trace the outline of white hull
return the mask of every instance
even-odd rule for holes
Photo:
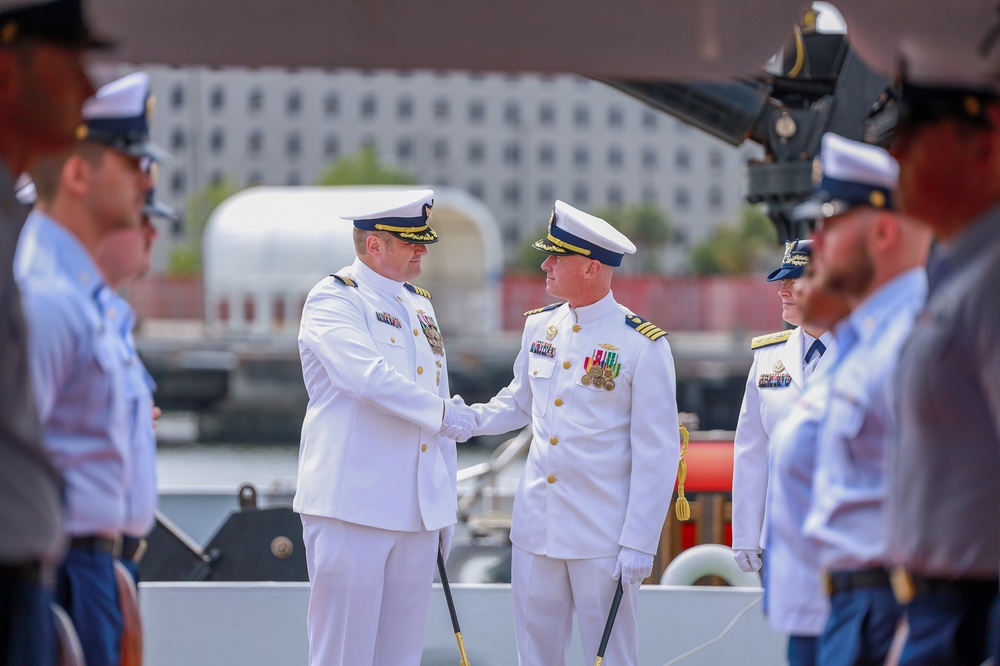
[[[140,594],[145,633],[145,666],[259,666],[307,664],[308,651],[305,622],[309,590],[306,583],[143,583]],[[771,631],[760,610],[760,588],[647,586],[640,590],[641,665],[663,665],[719,636],[742,610],[751,606],[721,640],[678,662],[686,666],[755,666],[783,664],[786,638]],[[474,666],[509,666],[516,663],[511,604],[510,585],[453,585],[453,593],[470,662]],[[429,612],[422,666],[452,666],[460,661],[444,595],[436,584]],[[591,666],[595,655],[582,656],[578,638],[575,634],[568,664]]]

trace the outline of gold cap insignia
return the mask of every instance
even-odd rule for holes
[[[877,190],[873,190],[869,197],[869,201],[872,207],[877,208],[884,208],[886,204],[886,198],[883,192]]]

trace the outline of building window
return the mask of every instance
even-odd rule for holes
[[[516,126],[520,125],[521,119],[521,110],[519,105],[514,102],[508,102],[504,108],[504,121],[509,126]]]
[[[209,97],[210,103],[210,107],[213,112],[218,112],[222,111],[225,105],[225,97],[223,88],[220,86],[215,86],[212,90]]]
[[[656,151],[650,147],[645,147],[642,152],[642,165],[645,170],[654,170],[658,165],[658,157]]]
[[[656,189],[653,185],[645,185],[642,190],[642,201],[646,203],[656,203],[658,200],[658,193]]]
[[[401,120],[408,120],[412,118],[413,114],[413,102],[411,98],[407,97],[403,97],[398,100],[397,105],[397,118]]]
[[[708,195],[708,204],[710,209],[716,212],[722,209],[724,199],[723,198],[723,192],[719,186],[714,185],[709,188]]]
[[[377,111],[377,102],[374,95],[369,94],[363,97],[361,101],[360,112],[361,110],[361,117],[366,120],[371,120],[375,118]]]
[[[539,123],[543,125],[552,125],[555,121],[555,109],[553,105],[545,102],[539,109]]]
[[[396,157],[401,161],[409,161],[413,156],[413,143],[411,139],[407,138],[402,138],[397,142],[396,149]]]
[[[509,182],[504,187],[502,196],[504,204],[507,205],[514,206],[519,204],[521,199],[521,189],[519,184],[515,182]]]
[[[337,158],[340,152],[339,139],[333,135],[327,135],[324,140],[323,154],[326,159],[331,160]]]
[[[510,142],[504,148],[504,163],[510,166],[519,166],[521,159],[521,151],[519,143]]]
[[[674,193],[674,205],[677,210],[681,211],[685,211],[688,209],[690,202],[689,193],[687,189],[683,187],[678,187]]]
[[[473,181],[468,184],[466,189],[471,195],[476,197],[482,200],[485,196],[485,192],[484,187],[482,182],[478,181]]]
[[[690,155],[687,149],[681,148],[675,153],[675,167],[681,171],[686,171],[690,169],[691,164]]]
[[[263,148],[263,134],[261,130],[254,130],[248,137],[248,152],[249,156],[254,157],[259,156]]]
[[[290,159],[294,159],[298,158],[301,152],[301,137],[296,131],[287,137],[286,146],[286,153]]]
[[[585,106],[579,105],[574,108],[574,123],[577,128],[584,128],[588,126],[590,121],[589,109]]]
[[[433,154],[434,160],[440,163],[448,161],[449,145],[447,139],[436,139],[433,144]]]
[[[469,103],[468,112],[469,121],[478,123],[483,121],[485,118],[485,108],[484,103],[480,100],[475,100]]]
[[[339,114],[340,108],[340,98],[335,92],[328,92],[324,99],[324,113],[326,117],[331,118],[335,117]]]
[[[623,195],[621,187],[617,185],[612,185],[608,187],[606,195],[608,205],[613,206],[621,206],[623,203]]]
[[[619,169],[623,166],[624,159],[623,158],[623,154],[620,148],[616,147],[613,147],[608,149],[607,158],[607,163],[610,168]]]
[[[254,88],[248,95],[247,106],[248,104],[248,112],[252,114],[257,114],[263,110],[264,100],[264,92],[259,88]]]
[[[642,124],[645,129],[652,130],[657,127],[657,118],[656,113],[651,110],[646,109],[642,113]]]
[[[217,154],[221,153],[224,149],[225,143],[225,136],[223,130],[219,129],[212,130],[210,137],[210,149],[212,153]]]
[[[302,97],[300,91],[291,91],[288,95],[286,101],[286,109],[289,116],[297,116],[301,110],[302,102]]]
[[[301,177],[298,171],[290,171],[286,179],[286,185],[291,186],[297,186],[301,184]]]
[[[443,121],[448,119],[450,111],[450,107],[447,99],[439,98],[434,101],[433,106],[433,116],[435,121]]]
[[[262,174],[258,171],[253,171],[248,175],[246,183],[248,187],[258,186],[263,183],[263,179]]]
[[[724,157],[722,151],[716,148],[712,148],[709,153],[709,167],[714,171],[719,171],[723,169],[724,165]]]
[[[182,84],[177,84],[172,88],[170,98],[172,110],[178,111],[183,108],[185,101],[185,89]]]
[[[468,161],[473,164],[481,164],[485,159],[485,148],[481,141],[474,141],[468,145]]]
[[[175,171],[171,177],[171,190],[173,195],[184,195],[186,188],[185,174],[180,171]]]
[[[543,183],[538,187],[537,194],[537,200],[539,205],[553,206],[555,199],[555,193],[553,185],[550,183]]]
[[[550,145],[543,145],[539,148],[538,157],[539,165],[547,167],[552,167],[555,163],[555,149]]]
[[[179,127],[173,129],[171,136],[170,145],[172,150],[175,152],[179,152],[185,148],[186,144],[186,134],[183,128]]]
[[[576,207],[584,207],[588,205],[589,199],[589,187],[584,183],[577,183],[573,189],[573,200],[572,204]]]
[[[621,109],[616,107],[611,107],[608,112],[608,126],[613,129],[620,129],[624,124],[624,115]]]
[[[579,145],[574,148],[573,155],[573,160],[574,166],[583,168],[589,165],[589,152],[585,145]]]

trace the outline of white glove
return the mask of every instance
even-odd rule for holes
[[[743,572],[750,573],[760,571],[762,564],[758,551],[754,550],[740,549],[733,549],[734,558],[736,563]]]
[[[625,547],[622,547],[617,559],[612,579],[617,580],[621,578],[623,586],[635,585],[637,588],[645,578],[651,575],[653,563],[653,555]]]
[[[461,396],[456,395],[449,401],[444,401],[444,408],[442,426],[439,433],[457,442],[463,442],[469,439],[480,426],[482,417],[478,412],[467,406]]]
[[[440,547],[442,555],[444,561],[447,562],[450,552],[455,526],[454,524],[441,528],[439,539]]]

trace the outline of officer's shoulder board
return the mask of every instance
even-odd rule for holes
[[[335,274],[330,275],[339,282],[349,287],[358,287],[358,283],[353,279],[348,277],[342,276]]]
[[[628,325],[650,339],[655,341],[667,335],[665,331],[646,320],[633,314],[625,314],[625,320]]]
[[[753,350],[772,345],[786,342],[792,334],[792,329],[786,330],[765,335],[754,337],[751,342],[751,349]]]
[[[559,307],[564,304],[561,302],[557,302],[543,307],[531,310],[524,312],[522,316],[527,317],[536,314],[552,310]]]
[[[430,292],[424,289],[411,284],[407,282],[408,283],[404,283],[405,288],[411,292],[424,297],[429,300],[432,299]]]

